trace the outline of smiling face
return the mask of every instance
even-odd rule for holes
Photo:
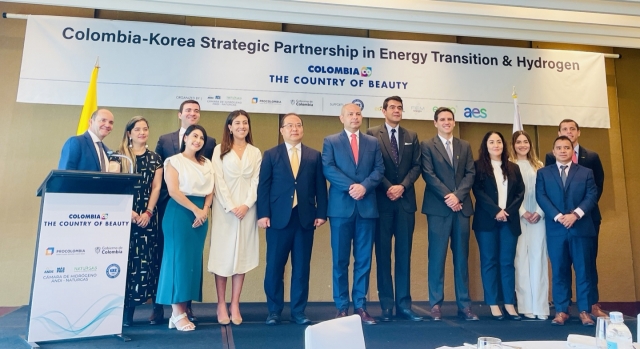
[[[182,111],[178,113],[178,117],[181,121],[181,127],[185,129],[194,124],[198,124],[200,117],[200,108],[198,104],[194,103],[187,103],[182,106]]]
[[[565,139],[557,139],[554,144],[553,153],[555,157],[557,162],[564,164],[571,162],[573,154],[573,146],[571,142]]]
[[[340,116],[340,120],[343,124],[345,129],[352,133],[358,131],[362,123],[362,115],[360,107],[354,104],[347,104],[342,107],[341,115]]]
[[[113,114],[109,111],[105,109],[102,109],[97,111],[96,115],[90,119],[89,124],[89,129],[101,140],[102,140],[111,133],[114,123],[114,118]]]
[[[149,130],[148,126],[146,121],[140,119],[128,133],[128,137],[130,138],[133,145],[140,145],[144,146],[148,140]]]
[[[434,124],[438,131],[439,135],[445,138],[450,138],[452,134],[455,124],[454,117],[452,113],[448,111],[441,111],[437,116],[437,120],[434,120]]]
[[[565,136],[569,138],[573,144],[576,144],[578,140],[580,135],[580,131],[577,126],[578,125],[574,122],[570,121],[571,122],[565,122],[560,125],[560,129],[558,133],[558,136]]]
[[[503,151],[504,146],[501,138],[498,134],[494,133],[494,134],[490,135],[487,141],[487,149],[491,159],[493,160],[500,161]]]
[[[403,110],[403,106],[401,102],[394,100],[389,100],[387,103],[387,108],[382,110],[383,115],[385,116],[385,120],[390,126],[395,127],[399,124],[402,119]]]
[[[526,158],[531,148],[531,146],[527,138],[524,134],[521,134],[516,140],[514,146],[516,153],[518,156]]]
[[[280,132],[282,136],[284,141],[292,145],[296,145],[300,143],[304,134],[302,121],[297,115],[292,114],[285,117],[282,122],[282,127],[280,128]]]
[[[189,135],[185,134],[183,139],[184,145],[186,150],[193,152],[197,152],[203,147],[205,140],[202,132],[198,129],[193,129]]]
[[[235,117],[232,121],[230,125],[228,125],[229,130],[233,136],[234,140],[244,141],[250,130],[248,118],[244,115],[240,114]]]

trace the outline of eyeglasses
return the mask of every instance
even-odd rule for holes
[[[294,124],[289,123],[289,124],[282,125],[282,128],[288,129],[289,130],[293,128],[301,129],[304,126],[300,123]]]

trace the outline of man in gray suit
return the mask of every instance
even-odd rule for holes
[[[444,299],[444,275],[447,246],[450,242],[453,258],[456,300],[459,316],[468,321],[479,320],[471,310],[471,302],[468,289],[468,263],[470,228],[469,223],[473,210],[470,194],[475,175],[473,155],[469,143],[452,136],[455,125],[453,110],[441,106],[434,112],[434,124],[438,131],[438,135],[429,140],[421,141],[422,165],[422,173],[426,184],[423,201],[422,212],[427,215],[428,231],[428,271],[429,297],[432,318],[436,321],[441,320],[441,305]]]
[[[424,318],[411,310],[412,301],[410,291],[410,272],[412,241],[415,224],[415,214],[417,210],[414,184],[420,175],[420,148],[417,133],[400,126],[403,110],[403,101],[398,95],[384,99],[382,111],[385,117],[385,123],[368,129],[367,134],[377,138],[379,143],[385,168],[382,182],[376,189],[379,221],[376,226],[375,243],[378,294],[382,310],[381,321],[392,321],[394,302],[397,316],[413,321],[420,321]],[[394,279],[391,272],[391,264],[392,247],[394,247],[395,267],[395,303],[394,300]],[[395,237],[395,244],[391,243]]]

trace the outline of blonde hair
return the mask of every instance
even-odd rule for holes
[[[512,138],[510,155],[509,160],[515,163],[518,161],[518,155],[516,151],[515,146],[516,142],[520,135],[524,135],[528,141],[530,145],[530,149],[527,155],[527,159],[533,168],[537,170],[543,167],[542,162],[538,158],[532,143],[531,138],[527,132],[520,130],[522,131],[517,131],[513,133]]]

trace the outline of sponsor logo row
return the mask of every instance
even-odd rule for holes
[[[54,283],[85,282],[91,279],[99,276],[99,270],[97,266],[83,265],[71,267],[62,266],[50,269],[45,269],[43,273],[42,279]],[[121,273],[121,269],[119,265],[115,263],[111,263],[103,270],[108,279],[116,279]]]
[[[86,254],[84,248],[64,248],[48,247],[45,251],[45,256],[51,256],[82,255]],[[96,254],[109,255],[122,254],[127,251],[122,247],[97,246],[93,250]]]

